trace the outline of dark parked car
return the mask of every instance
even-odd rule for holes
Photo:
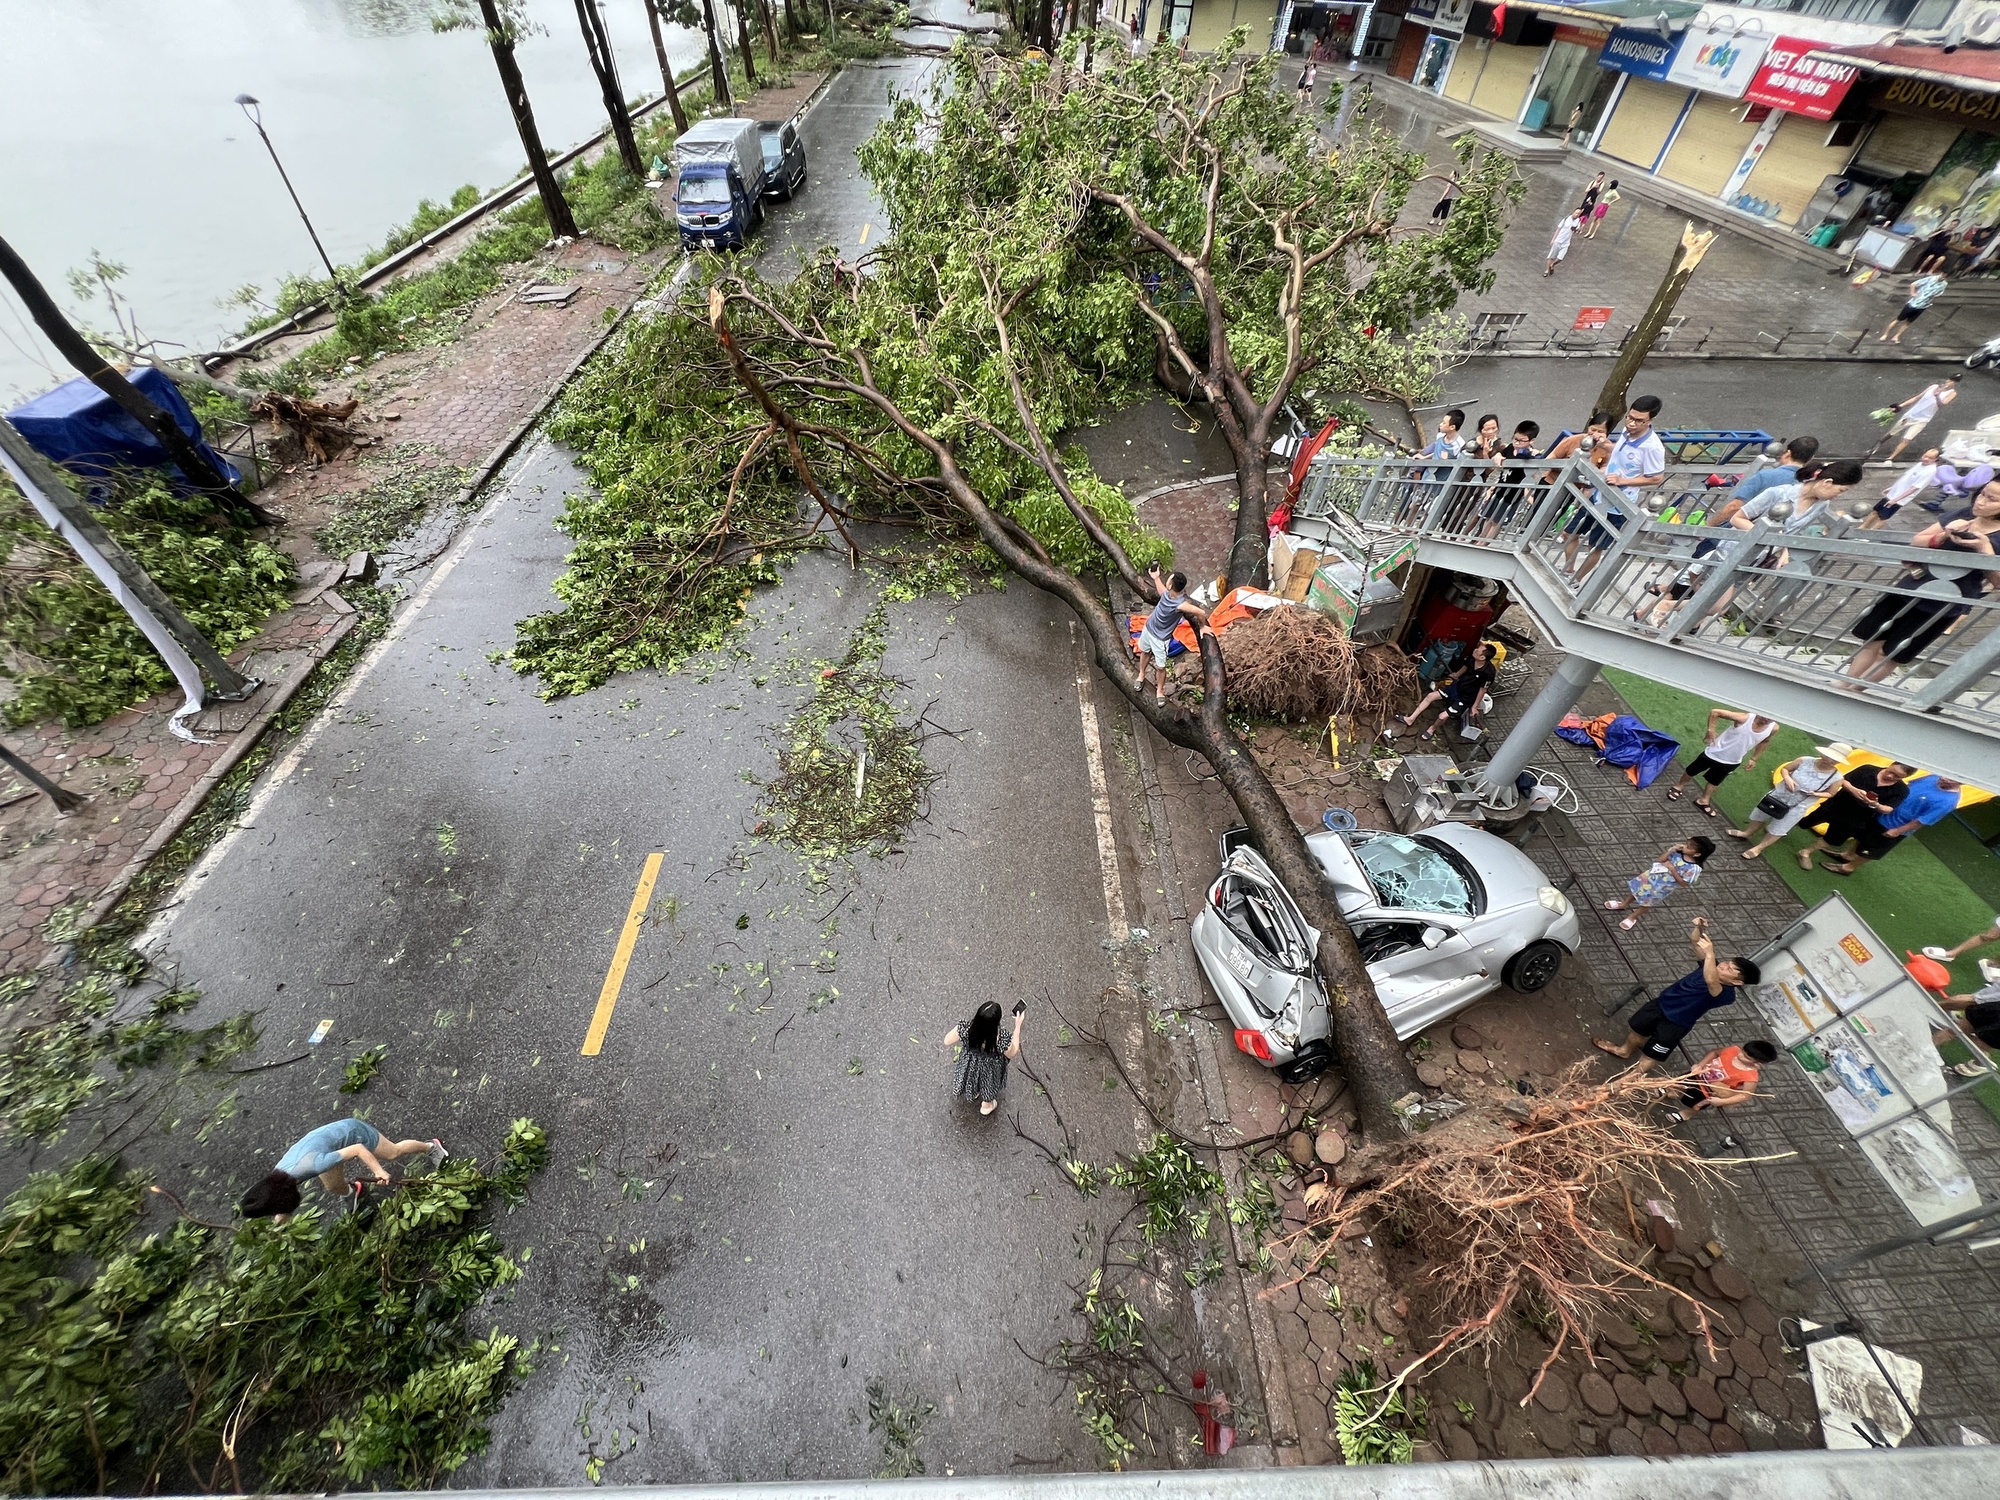
[[[764,192],[767,197],[789,199],[806,180],[806,159],[795,122],[759,122],[759,137],[763,155],[766,182]]]

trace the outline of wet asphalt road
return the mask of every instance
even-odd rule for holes
[[[779,726],[880,596],[877,581],[831,557],[804,558],[780,588],[756,597],[741,645],[676,676],[637,673],[555,705],[498,662],[518,618],[547,606],[566,546],[552,522],[580,476],[561,451],[538,445],[520,462],[383,651],[161,918],[151,943],[204,997],[196,1022],[254,1009],[264,1029],[257,1062],[291,1056],[323,1017],[335,1027],[309,1062],[248,1077],[234,1117],[201,1142],[182,1132],[139,1153],[217,1212],[300,1133],[359,1104],[381,1127],[491,1154],[514,1116],[534,1116],[552,1132],[551,1164],[502,1235],[532,1258],[498,1321],[547,1342],[539,1371],[496,1420],[494,1450],[460,1481],[510,1486],[583,1484],[595,1458],[607,1483],[864,1476],[884,1465],[863,1416],[872,1379],[899,1400],[935,1403],[920,1450],[933,1473],[1006,1473],[1019,1462],[1094,1468],[1063,1387],[1022,1356],[1074,1331],[1071,1294],[1103,1205],[1081,1200],[1007,1122],[956,1108],[940,1036],[983,999],[1030,999],[1028,1054],[1098,1161],[1133,1144],[1133,1108],[1083,1048],[1061,1049],[1038,991],[1088,1001],[1112,978],[1069,621],[1030,589],[890,606],[887,666],[936,725],[930,814],[889,857],[811,863],[750,835]],[[843,73],[806,127],[816,171],[805,194],[772,214],[772,255],[812,242],[854,246],[873,206],[850,158],[885,96],[928,63],[911,61]],[[579,1052],[647,855],[663,865],[600,1056]],[[344,1060],[372,1043],[390,1048],[382,1071],[357,1102],[336,1093]],[[1017,1069],[1006,1109],[1043,1140],[1057,1138],[1048,1105]]]

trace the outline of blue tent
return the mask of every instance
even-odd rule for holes
[[[118,467],[174,467],[158,441],[90,380],[79,377],[12,410],[6,417],[30,444],[50,460],[88,478],[106,478]],[[193,413],[170,378],[155,367],[142,367],[128,375],[132,385],[169,415],[233,484],[239,472],[206,443]]]

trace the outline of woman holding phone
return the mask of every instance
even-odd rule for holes
[[[1000,1044],[1001,1006],[990,1000],[980,1005],[967,1022],[945,1034],[943,1045],[960,1047],[954,1071],[954,1092],[959,1099],[979,1101],[981,1115],[993,1114],[1005,1085],[1008,1061],[1019,1055],[1026,1005],[1018,1000],[1014,1006],[1012,1033],[1004,1048]]]

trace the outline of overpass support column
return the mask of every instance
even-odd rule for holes
[[[1509,786],[1534,757],[1562,718],[1570,711],[1599,672],[1601,663],[1573,655],[1565,658],[1493,756],[1481,779],[1488,785]]]

